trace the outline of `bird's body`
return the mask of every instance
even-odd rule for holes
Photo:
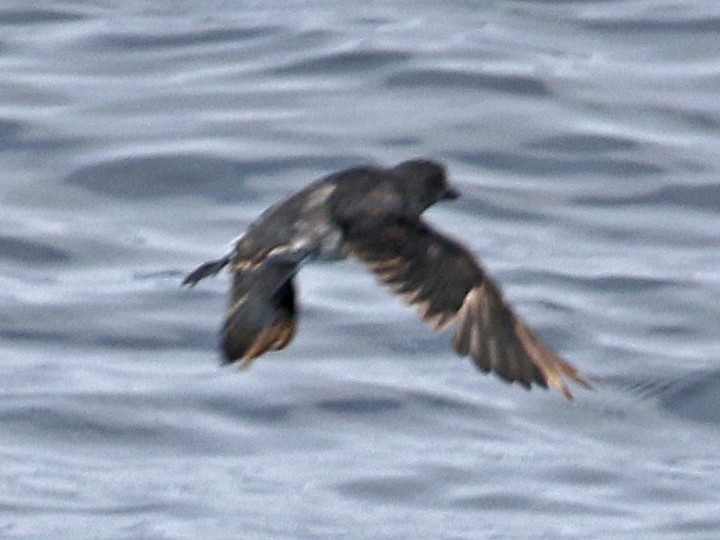
[[[265,211],[235,243],[233,250],[225,257],[201,265],[185,279],[184,284],[192,285],[228,266],[234,274],[231,298],[222,334],[222,349],[225,362],[247,364],[266,351],[285,348],[295,333],[297,312],[293,279],[303,262],[314,260],[338,260],[350,255],[365,263],[379,279],[420,309],[422,317],[440,331],[455,322],[454,347],[460,355],[469,355],[483,372],[493,371],[506,380],[519,383],[529,388],[532,383],[555,386],[568,398],[572,397],[563,376],[589,387],[577,373],[576,369],[545,346],[505,303],[499,290],[464,247],[433,230],[422,220],[421,215],[428,207],[442,199],[455,199],[458,195],[447,183],[444,166],[432,161],[417,159],[404,162],[392,168],[362,167],[350,169],[321,178]]]

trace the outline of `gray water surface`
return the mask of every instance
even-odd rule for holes
[[[720,179],[720,13],[716,1],[592,1],[298,2],[4,0],[0,10],[0,539],[300,538],[305,539],[643,538],[712,539],[720,537]],[[445,161],[464,198],[431,210],[429,221],[465,242],[506,290],[506,296],[542,337],[595,381],[596,392],[577,390],[574,406],[552,392],[522,390],[481,374],[451,351],[448,335],[430,333],[407,308],[354,262],[305,268],[299,278],[302,313],[299,335],[287,350],[260,358],[247,373],[219,367],[215,344],[229,282],[225,274],[188,291],[178,287],[184,273],[222,252],[266,206],[321,175],[363,163],[391,164],[420,154]]]

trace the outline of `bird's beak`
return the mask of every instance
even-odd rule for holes
[[[456,199],[460,197],[460,192],[455,189],[448,187],[445,191],[442,198],[448,200],[452,200]]]

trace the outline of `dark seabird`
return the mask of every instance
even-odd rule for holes
[[[302,263],[312,260],[340,260],[350,255],[363,262],[381,281],[418,308],[423,319],[440,331],[454,323],[453,347],[460,356],[470,356],[481,372],[494,372],[508,382],[516,382],[529,389],[533,384],[556,387],[568,400],[573,398],[564,378],[590,388],[574,366],[561,358],[541,341],[504,300],[500,289],[488,276],[465,247],[434,230],[421,217],[423,212],[439,200],[458,198],[458,192],[448,185],[444,167],[435,161],[414,158],[389,169],[369,166],[353,168],[323,177],[265,211],[235,243],[232,251],[222,258],[205,263],[188,275],[182,284],[190,286],[228,266],[234,275],[230,301],[222,331],[222,350],[225,362],[247,366],[257,357],[270,350],[281,350],[289,344],[296,330],[297,308],[293,280]]]

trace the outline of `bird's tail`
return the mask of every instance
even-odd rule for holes
[[[191,287],[195,286],[198,282],[207,277],[216,275],[218,273],[226,266],[230,263],[230,255],[227,255],[222,258],[209,261],[201,265],[194,270],[183,280],[182,285]]]

